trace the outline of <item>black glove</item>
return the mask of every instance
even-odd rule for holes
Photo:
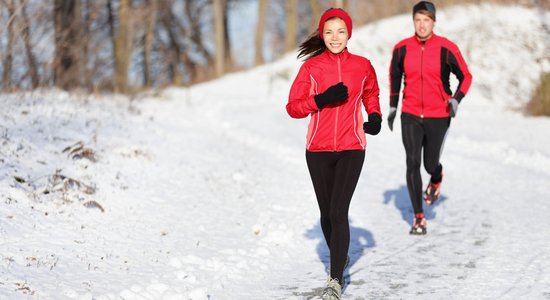
[[[315,101],[319,109],[329,104],[335,103],[344,100],[348,99],[348,88],[342,83],[344,82],[339,82],[339,83],[330,87],[324,92],[314,96]]]
[[[390,131],[393,131],[393,123],[395,119],[397,111],[397,108],[395,107],[390,107],[390,109],[389,114],[387,119],[388,121],[388,125],[390,129]]]
[[[450,115],[453,119],[455,117],[458,109],[459,101],[453,98],[452,98],[448,100],[448,102]]]
[[[372,135],[376,135],[380,132],[382,119],[379,113],[372,113],[368,115],[368,122],[364,122],[363,127],[365,133]]]

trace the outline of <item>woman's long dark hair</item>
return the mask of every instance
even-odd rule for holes
[[[307,40],[300,44],[298,50],[299,52],[297,58],[305,57],[304,60],[307,60],[312,58],[323,53],[327,48],[324,42],[321,38],[317,29],[316,31],[309,36]]]

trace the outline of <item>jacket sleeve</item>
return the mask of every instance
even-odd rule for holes
[[[460,52],[456,45],[453,50],[449,53],[448,62],[450,66],[451,71],[457,78],[459,82],[458,86],[453,98],[460,102],[466,94],[471,86],[472,80],[472,76],[468,69],[467,65]]]
[[[406,45],[401,46],[397,45],[393,50],[389,73],[390,91],[390,107],[398,107],[399,97],[400,91],[403,77],[404,69],[403,65],[406,52]]]
[[[371,63],[368,62],[367,70],[367,74],[364,85],[363,90],[363,103],[368,114],[377,113],[382,116],[380,108],[379,99],[379,88],[376,73]]]
[[[318,109],[314,99],[315,92],[315,88],[313,84],[313,80],[305,65],[302,65],[292,85],[290,90],[288,102],[286,106],[287,113],[293,118],[304,118],[313,112],[317,111]]]

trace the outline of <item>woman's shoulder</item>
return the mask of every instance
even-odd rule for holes
[[[322,61],[322,55],[324,54],[319,54],[321,55],[317,55],[308,59],[303,62],[302,67],[304,67],[308,68],[316,65],[317,64],[321,61]]]
[[[302,72],[305,72],[309,74],[313,74],[322,73],[324,68],[326,68],[326,63],[321,54],[308,59],[303,62],[300,68]]]
[[[367,57],[360,55],[350,53],[350,55],[349,59],[355,63],[359,63],[364,64],[371,65],[371,63],[369,59]]]

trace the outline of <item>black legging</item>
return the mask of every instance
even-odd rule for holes
[[[431,181],[437,183],[441,181],[442,177],[442,166],[440,163],[440,158],[444,143],[447,131],[450,125],[450,118],[421,118],[403,112],[401,116],[402,132],[402,138],[406,153],[406,165],[407,163],[406,177],[409,194],[415,214],[424,212],[422,204],[423,198],[422,180],[420,170],[422,148],[424,151],[423,156],[425,169],[431,176]]]
[[[337,279],[342,283],[344,267],[349,247],[350,237],[348,215],[349,208],[352,197],[360,175],[365,156],[365,151],[359,150],[355,151],[331,152],[312,152],[306,151],[306,160],[316,195],[320,211],[320,221],[322,230],[330,252],[330,270],[331,278]]]

